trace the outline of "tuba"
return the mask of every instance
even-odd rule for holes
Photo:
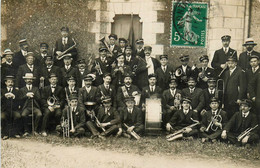
[[[48,107],[49,106],[54,106],[57,102],[57,100],[55,96],[50,96],[47,100]]]
[[[108,50],[111,55],[113,55],[113,54],[108,45],[105,39],[105,37],[104,37],[99,40],[104,46],[105,44],[105,46]]]

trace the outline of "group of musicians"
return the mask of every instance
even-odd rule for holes
[[[242,145],[247,144],[257,143],[259,138],[258,126],[260,119],[260,75],[259,62],[260,54],[253,49],[256,44],[251,37],[243,44],[247,49],[237,57],[237,52],[229,47],[232,38],[228,35],[221,37],[223,47],[216,51],[211,64],[213,68],[208,67],[209,59],[207,55],[199,56],[200,68],[195,65],[189,66],[189,55],[183,55],[179,57],[181,65],[176,68],[168,64],[168,55],[160,55],[159,60],[152,57],[152,47],[144,45],[144,39],[137,39],[134,46],[130,46],[125,38],[119,38],[114,34],[108,35],[109,43],[102,38],[98,57],[92,60],[78,59],[78,53],[75,40],[70,36],[68,27],[61,27],[61,38],[56,41],[55,49],[50,53],[48,43],[40,43],[40,51],[31,52],[26,39],[19,40],[21,51],[14,53],[9,49],[4,50],[3,57],[6,61],[1,64],[2,85],[1,96],[1,115],[2,139],[7,139],[11,136],[18,138],[32,134],[46,136],[51,130],[51,124],[55,127],[58,134],[63,136],[78,137],[89,135],[93,138],[102,138],[112,135],[138,139],[145,133],[146,113],[156,113],[156,111],[147,111],[147,99],[159,99],[162,107],[162,129],[166,131],[168,141],[172,141],[180,138],[189,139],[196,137],[202,138],[202,142],[220,140]]]

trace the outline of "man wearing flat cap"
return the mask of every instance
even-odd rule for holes
[[[49,56],[48,51],[49,45],[47,43],[43,42],[41,43],[40,44],[40,53],[35,54],[35,65],[36,65],[40,68],[44,67],[45,65],[45,58],[48,54]]]
[[[62,27],[61,30],[61,38],[59,38],[56,42],[55,46],[54,55],[56,59],[55,60],[55,65],[62,67],[64,64],[62,58],[63,57],[59,57],[62,53],[70,48],[71,48],[70,50],[65,53],[65,54],[69,54],[73,60],[72,64],[73,66],[77,64],[76,63],[78,57],[78,53],[75,45],[76,45],[74,38],[70,37],[69,34],[69,28],[67,27]]]
[[[225,35],[221,37],[223,47],[220,49],[215,51],[212,62],[211,61],[211,66],[215,69],[216,73],[216,75],[219,75],[222,70],[227,66],[226,62],[227,62],[228,57],[233,56],[236,60],[237,58],[237,51],[229,47],[230,42],[231,38],[231,36],[227,35]]]
[[[207,88],[203,89],[204,101],[205,101],[203,109],[208,110],[210,110],[210,102],[211,98],[215,97],[217,99],[222,103],[222,101],[223,93],[217,93],[216,82],[216,78],[211,77],[213,78],[208,78],[207,83]],[[221,103],[220,106],[222,105]],[[219,97],[216,97],[217,96]]]
[[[246,49],[246,51],[241,53],[239,56],[239,58],[238,65],[244,70],[250,69],[251,68],[250,63],[250,57],[254,55],[254,56],[258,56],[260,59],[260,53],[255,51],[254,52],[254,47],[258,44],[256,43],[255,43],[253,38],[247,38],[244,44],[243,45]]]
[[[168,55],[160,55],[160,61],[161,65],[160,67],[156,69],[155,73],[157,77],[157,84],[163,91],[169,88],[169,81],[171,77],[171,76],[174,72],[174,68],[172,66],[168,65]]]
[[[17,71],[19,67],[19,66],[25,64],[26,62],[26,58],[28,51],[29,46],[27,42],[27,39],[21,39],[19,42],[20,51],[19,51],[14,54],[13,63],[16,69]]]
[[[238,145],[243,145],[257,143],[259,139],[259,135],[257,134],[259,127],[259,125],[257,128],[257,119],[256,115],[251,112],[251,101],[247,99],[243,99],[240,103],[239,111],[235,113],[232,117],[228,122],[224,128],[221,135],[222,139],[226,140],[227,139],[228,140],[232,143]],[[251,129],[249,128],[254,128],[249,134],[240,138],[237,137],[247,129]]]
[[[78,95],[79,89],[76,84],[76,78],[72,76],[68,76],[70,77],[67,77],[67,82],[68,86],[63,89],[65,89],[66,99],[68,99],[70,95],[74,94]]]
[[[132,51],[132,47],[131,45],[127,45],[125,51],[125,65],[128,65],[131,69],[133,76],[133,83],[137,84],[136,83],[136,73],[139,68],[140,68],[141,64],[139,60],[140,59],[138,59],[134,56]]]
[[[258,56],[254,55],[253,55],[249,57],[250,68],[246,70],[245,70],[247,85],[248,87],[248,85],[252,79],[254,79],[260,71],[259,65],[260,61],[259,59],[260,59]]]
[[[23,76],[27,73],[33,73],[33,75],[36,79],[33,82],[33,86],[38,87],[39,87],[39,83],[40,69],[35,64],[35,56],[33,52],[28,52],[26,56],[26,64],[21,65],[18,70],[16,77],[15,86],[17,88],[21,88],[25,86],[25,81],[23,80]]]
[[[107,56],[108,50],[105,46],[101,46],[99,49],[99,57],[97,58],[95,58],[95,60],[91,68],[91,73],[95,74],[96,76],[96,78],[93,84],[94,86],[98,86],[102,84],[103,82],[103,75],[106,73],[110,73],[111,71],[112,58]]]
[[[116,34],[111,34],[107,37],[109,38],[109,43],[108,47],[109,45],[109,50],[114,54],[109,56],[111,57],[113,61],[115,61],[117,56],[121,49],[120,48],[116,43],[116,42],[118,38]]]
[[[16,70],[17,70],[14,65],[13,63],[13,59],[14,53],[9,49],[5,49],[3,55],[4,59],[5,57],[5,62],[1,64],[1,75],[2,77],[9,76],[14,76],[14,78],[16,74]],[[1,86],[3,87],[5,86],[4,81],[3,79],[1,82]]]
[[[126,44],[127,46],[127,40],[124,38],[119,38],[119,48],[120,48],[119,52],[125,54]]]
[[[238,105],[242,99],[246,98],[246,81],[245,72],[238,66],[237,65],[237,59],[232,57],[228,57],[227,62],[228,70],[225,71],[223,75],[224,85],[224,91],[225,89],[224,96],[224,108],[227,113],[228,119],[230,119],[235,112],[238,111]]]
[[[141,37],[139,40],[138,38],[135,42],[136,46],[136,49],[133,53],[133,55],[140,57],[144,59],[145,57],[144,50],[143,46],[144,48],[144,41]]]
[[[42,136],[47,136],[47,130],[49,125],[49,121],[50,119],[54,119],[56,125],[55,126],[58,124],[61,118],[62,110],[64,108],[65,102],[65,92],[63,87],[57,85],[58,79],[57,75],[53,73],[51,75],[50,73],[49,79],[50,85],[43,88],[41,94],[42,95],[41,99],[41,103],[43,107],[44,111],[44,115],[42,123]],[[55,99],[54,104],[50,104],[50,102],[48,101],[50,98],[54,98]]]
[[[78,82],[77,75],[77,69],[74,67],[73,67],[72,63],[73,59],[70,54],[65,54],[63,58],[64,65],[63,66],[61,69],[61,73],[62,79],[61,83],[63,87],[66,87],[67,85],[67,78],[71,76],[72,76],[76,78],[76,83]]]
[[[89,72],[89,70],[86,64],[85,59],[81,59],[77,61],[77,69],[76,67],[77,71],[77,77],[78,81],[77,86],[78,87],[80,88],[85,86],[84,83],[84,78]]]

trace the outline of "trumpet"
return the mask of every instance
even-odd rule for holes
[[[137,141],[138,139],[139,141],[140,137],[135,131],[131,131],[130,133]],[[129,126],[128,125],[124,123],[124,125],[128,130]]]
[[[248,128],[240,134],[237,138],[238,142],[239,142],[245,137],[249,135],[251,131],[252,131],[258,127],[258,125],[255,126],[251,128]]]
[[[176,69],[175,74],[176,77],[180,77],[183,73],[183,70],[181,68],[177,68],[179,69]]]
[[[200,125],[200,122],[196,120],[193,120],[192,118],[190,119],[196,123],[194,123],[177,131],[173,133],[166,136],[167,141],[171,141],[174,140],[175,136],[180,135],[178,134],[183,134],[186,129],[188,128],[192,128],[198,125],[199,123]]]
[[[68,53],[66,52],[68,52],[76,47],[76,43],[74,39],[72,37],[72,39],[74,43],[74,45],[73,45],[66,50],[64,51],[60,54],[56,56],[57,60],[59,60],[63,59],[64,55]]]
[[[99,75],[102,75],[103,74],[102,70],[100,66],[100,63],[99,62],[95,60],[95,65],[99,67],[100,68],[96,68]]]
[[[206,129],[206,130],[204,131],[209,132],[210,129],[215,132],[215,130],[216,132],[219,127],[214,124],[217,122],[219,122],[219,124],[222,120],[222,118],[220,114],[221,108],[218,113],[218,114],[213,117],[212,118],[212,119],[210,123]],[[222,129],[222,127],[219,128]]]
[[[64,117],[62,117],[62,124],[61,125],[63,133],[63,138],[68,137],[69,137],[70,132],[69,129],[69,120],[68,119],[64,119]]]

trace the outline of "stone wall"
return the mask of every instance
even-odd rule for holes
[[[251,6],[251,18],[249,33],[251,38],[252,36],[257,44],[258,42],[258,44],[255,48],[255,50],[260,52],[260,35],[259,37],[260,31],[260,1],[258,0],[250,0],[252,1]]]

